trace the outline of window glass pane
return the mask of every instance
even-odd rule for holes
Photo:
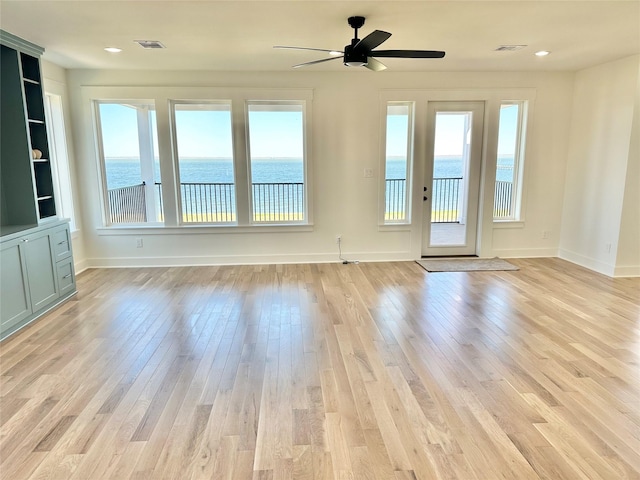
[[[176,104],[174,108],[176,130],[182,211],[182,221],[189,223],[197,222],[204,223],[232,223],[237,221],[236,212],[236,195],[234,181],[231,103],[210,103],[208,104]]]
[[[506,103],[501,105],[498,138],[498,150],[494,207],[494,219],[514,219],[516,215],[516,204],[518,185],[518,172],[521,162],[519,149],[521,142],[521,103]]]
[[[100,119],[100,129],[107,195],[107,219],[110,224],[152,222],[161,221],[162,213],[154,182],[154,148],[151,115],[154,110],[153,104],[133,102],[129,103],[98,103],[98,112]]]
[[[409,149],[410,122],[411,108],[410,104],[389,104],[387,108],[386,129],[385,176],[385,223],[391,223],[404,222],[408,220],[407,207],[407,191],[409,159],[408,157]]]
[[[304,119],[303,103],[252,103],[248,104],[250,166],[252,205],[252,218],[254,223],[272,222],[277,223],[306,222],[305,192]]]

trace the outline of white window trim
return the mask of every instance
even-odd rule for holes
[[[242,166],[242,162],[238,162],[236,157],[235,146],[237,135],[234,126],[234,106],[231,100],[227,99],[185,100],[176,100],[170,99],[169,103],[171,134],[172,143],[173,161],[175,174],[174,183],[168,187],[173,189],[176,200],[176,208],[178,212],[178,226],[182,227],[195,226],[237,226],[240,208],[239,204],[238,183],[238,171]],[[233,154],[232,161],[233,167],[234,185],[236,190],[234,199],[236,214],[236,222],[185,222],[182,213],[182,203],[180,167],[180,162],[177,137],[177,128],[175,114],[175,107],[178,105],[223,105],[228,107],[231,119],[231,130]]]
[[[74,197],[71,176],[71,169],[69,151],[66,136],[63,97],[59,94],[45,91],[45,106],[46,114],[49,120],[48,124],[51,130],[49,137],[51,145],[52,168],[52,172],[54,180],[54,196],[56,204],[56,208],[59,216],[65,216],[69,218],[71,231],[75,233],[78,229],[76,219],[74,204]],[[66,187],[64,194],[62,191],[63,187]],[[66,199],[62,198],[66,195]]]
[[[247,180],[248,195],[246,197],[248,200],[249,221],[248,225],[252,226],[263,225],[305,225],[310,222],[309,215],[309,196],[308,189],[311,184],[307,181],[310,168],[308,167],[309,151],[307,147],[310,131],[307,126],[308,119],[307,116],[308,102],[301,100],[245,100],[245,130],[246,152]],[[282,106],[293,105],[302,107],[303,125],[303,164],[304,202],[303,206],[304,220],[301,221],[275,222],[263,221],[257,222],[253,220],[254,215],[253,208],[253,196],[251,164],[251,158],[249,134],[249,106],[261,104],[271,106]]]
[[[518,105],[518,114],[516,130],[516,144],[514,150],[513,183],[510,201],[510,210],[513,215],[506,217],[493,217],[494,223],[511,222],[522,222],[522,214],[524,171],[524,167],[526,164],[526,156],[525,152],[528,134],[527,130],[528,118],[528,100],[505,100],[500,103],[500,107],[512,105]]]
[[[227,233],[275,231],[280,232],[296,232],[313,230],[313,164],[311,143],[313,90],[308,88],[259,88],[213,87],[121,86],[82,86],[83,113],[94,129],[92,143],[81,144],[81,149],[89,158],[93,157],[95,161],[98,185],[102,185],[104,176],[104,163],[100,158],[102,150],[99,132],[100,125],[96,122],[95,101],[99,100],[110,103],[139,100],[155,103],[158,133],[158,145],[162,183],[167,185],[168,192],[163,186],[163,199],[169,198],[166,194],[172,194],[176,184],[172,134],[174,128],[171,124],[170,101],[187,101],[202,102],[213,99],[230,99],[236,107],[231,110],[234,128],[234,156],[240,152],[246,159],[246,141],[244,113],[244,102],[248,100],[257,101],[305,101],[305,148],[306,160],[305,169],[307,220],[304,224],[264,224],[252,225],[238,213],[238,226],[208,224],[180,225],[180,213],[176,208],[177,202],[163,201],[164,224],[149,225],[117,224],[106,226],[105,194],[99,187],[102,222],[97,230],[100,235],[107,231],[115,232],[120,229],[124,235],[140,232],[169,233],[184,233],[198,230],[203,233]],[[239,189],[241,184],[246,185],[240,178],[236,178],[236,195],[240,194]]]
[[[399,227],[412,224],[412,196],[414,161],[415,109],[415,101],[387,101],[383,103],[382,112],[382,133],[381,137],[382,145],[380,149],[381,153],[380,167],[379,171],[381,172],[379,186],[379,214],[378,227],[387,230],[392,230],[388,227],[396,227],[395,230]],[[409,107],[408,123],[407,128],[407,148],[406,155],[407,161],[405,177],[405,218],[401,220],[386,220],[386,161],[387,125],[388,107],[393,105],[404,106]]]
[[[116,104],[138,106],[147,108],[145,117],[147,119],[143,122],[139,111],[137,111],[136,120],[138,131],[139,153],[141,160],[144,155],[149,155],[149,148],[152,137],[150,131],[150,124],[148,112],[148,107],[153,106],[155,110],[155,100],[144,98],[126,99],[92,99],[93,124],[95,125],[96,153],[96,161],[98,162],[99,190],[101,194],[102,214],[102,225],[109,228],[123,225],[128,226],[144,226],[148,225],[157,226],[161,226],[163,222],[151,221],[136,223],[135,222],[123,224],[110,222],[109,214],[110,212],[108,191],[106,169],[106,160],[104,154],[104,148],[102,136],[102,121],[99,110],[100,105]],[[155,187],[152,181],[145,189],[153,191]],[[153,204],[151,212],[155,218],[155,203]],[[151,171],[154,169],[151,164]],[[149,210],[146,215],[149,217]]]

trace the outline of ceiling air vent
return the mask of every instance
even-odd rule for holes
[[[528,45],[500,45],[494,50],[497,51],[514,51],[519,50],[526,47]]]
[[[139,44],[142,47],[146,49],[162,49],[166,48],[160,41],[152,40],[135,40],[134,42]]]

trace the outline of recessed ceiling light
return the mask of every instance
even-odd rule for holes
[[[104,50],[111,53],[118,53],[122,51],[122,49],[115,47],[105,47]]]
[[[543,50],[541,51],[539,51],[535,52],[535,55],[540,57],[549,55],[550,53],[549,51]]]

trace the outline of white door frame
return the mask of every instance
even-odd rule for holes
[[[428,188],[424,195],[424,203],[422,223],[422,256],[476,255],[479,251],[478,238],[478,219],[481,202],[481,170],[483,154],[484,119],[485,101],[430,101],[427,105],[427,123],[426,140],[427,154],[425,158],[426,162],[424,170],[424,187]],[[465,224],[466,233],[464,243],[459,245],[431,245],[431,214],[433,186],[433,176],[436,115],[440,112],[472,112],[471,139],[468,164],[463,179],[464,187],[460,189],[463,200],[461,224]]]

